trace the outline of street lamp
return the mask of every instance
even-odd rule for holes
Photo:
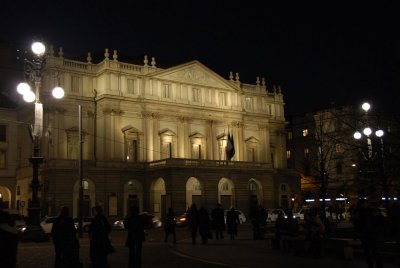
[[[367,138],[368,154],[366,158],[369,161],[373,160],[372,139],[374,136],[379,139],[379,156],[380,164],[379,162],[380,171],[382,182],[384,199],[386,208],[388,207],[388,201],[389,203],[388,194],[388,189],[387,182],[385,174],[384,161],[384,150],[383,141],[384,131],[380,129],[374,130],[368,126],[369,123],[367,119],[366,126],[361,132],[357,131],[352,135],[356,140],[360,140],[364,136]],[[366,116],[371,107],[371,105],[367,102],[362,104],[361,108],[365,111]],[[371,196],[373,193],[374,186],[371,181]]]
[[[39,176],[39,169],[40,165],[43,161],[43,157],[40,156],[40,141],[43,131],[43,105],[40,101],[40,91],[42,84],[42,70],[46,63],[46,46],[41,42],[34,42],[31,47],[33,54],[31,54],[24,60],[24,69],[26,81],[21,83],[17,87],[17,92],[22,95],[24,100],[27,102],[34,102],[35,106],[34,115],[34,125],[30,127],[30,132],[33,144],[33,156],[29,159],[33,167],[32,182],[31,180],[32,196],[28,209],[28,217],[29,219],[27,228],[24,234],[24,240],[35,240],[39,239],[42,232],[40,225],[40,212],[41,208],[38,193],[40,187]],[[53,97],[59,99],[64,96],[64,90],[58,86],[53,89],[52,93]],[[31,88],[30,83],[34,85],[35,92]]]

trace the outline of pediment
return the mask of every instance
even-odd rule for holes
[[[198,139],[203,139],[204,137],[205,136],[200,133],[196,132],[192,134],[188,137],[192,139],[200,138]]]
[[[257,139],[253,136],[250,137],[244,141],[247,143],[257,143],[260,141]]]
[[[193,61],[188,63],[187,63],[163,70],[152,74],[153,77],[158,78],[164,80],[168,80],[172,82],[178,82],[187,84],[191,84],[216,88],[235,91],[239,90],[238,86],[225,79],[204,65],[197,61]]]
[[[140,133],[140,130],[139,130],[131,125],[128,125],[122,128],[121,129],[122,132],[125,133]]]
[[[171,130],[167,128],[165,129],[164,129],[160,131],[159,130],[159,135],[162,136],[176,136],[176,133]]]

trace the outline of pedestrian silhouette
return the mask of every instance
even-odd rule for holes
[[[90,243],[90,256],[92,264],[92,267],[99,268],[108,267],[107,256],[108,255],[114,252],[111,242],[108,236],[111,230],[110,224],[107,219],[103,214],[102,206],[96,206],[92,208],[92,213],[94,217],[90,225],[89,231]]]
[[[240,223],[240,221],[238,211],[237,212],[233,206],[227,213],[226,218],[227,231],[230,236],[230,240],[234,240],[235,236],[238,232],[238,228],[237,227]]]
[[[58,217],[56,217],[52,226],[51,233],[52,238],[55,249],[55,268],[70,267],[80,267],[81,265],[79,258],[79,250],[80,246],[76,235],[76,231],[72,217],[69,216],[69,210],[67,206],[63,206],[60,212]]]
[[[144,231],[143,222],[139,214],[139,208],[133,205],[130,209],[128,216],[124,220],[124,226],[128,233],[127,239],[125,244],[129,249],[129,268],[140,268],[142,261],[142,242],[145,241],[145,235]]]
[[[175,218],[175,214],[172,208],[169,208],[165,218],[164,227],[165,233],[165,237],[164,242],[167,242],[169,234],[172,234],[173,238],[173,243],[176,243],[176,231],[175,229],[176,225]]]
[[[188,225],[191,235],[192,240],[192,244],[196,244],[196,240],[199,224],[198,217],[198,213],[196,204],[192,204],[187,213],[187,217]]]
[[[215,231],[217,241],[219,239],[223,239],[224,237],[223,233],[225,229],[225,222],[224,215],[224,211],[221,206],[221,204],[217,204],[216,208],[214,208],[211,212],[212,223],[212,227]]]
[[[199,210],[198,212],[199,226],[199,232],[202,240],[202,244],[206,244],[208,243],[208,239],[212,237],[212,234],[210,228],[210,220],[208,211],[202,206]]]
[[[6,212],[0,209],[0,257],[1,267],[8,268],[12,268],[16,267],[17,260],[18,238],[18,232],[14,221],[8,212]]]

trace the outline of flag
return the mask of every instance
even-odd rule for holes
[[[228,136],[226,148],[226,157],[228,161],[232,159],[235,154],[234,141],[232,133],[231,135],[228,129]]]

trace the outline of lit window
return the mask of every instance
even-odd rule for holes
[[[136,79],[127,79],[127,93],[130,94],[138,94],[136,88]]]
[[[76,76],[72,76],[71,79],[71,92],[78,93],[80,92],[80,77]]]
[[[342,152],[341,144],[337,144],[336,143],[335,148],[336,153],[338,153]]]
[[[304,155],[306,158],[309,154],[309,148],[304,148]]]
[[[196,181],[193,186],[195,191],[201,191],[202,189],[201,190],[201,185],[199,181]]]
[[[291,157],[291,152],[292,151],[288,150],[287,149],[286,154],[287,159],[290,159]]]
[[[195,88],[192,89],[192,95],[193,93],[192,98],[193,102],[201,102],[200,93],[201,93],[200,90],[201,89]]]
[[[249,97],[246,97],[245,102],[246,110],[253,110],[253,99]]]
[[[220,92],[219,95],[219,105],[222,106],[227,106],[227,100],[226,93],[222,92]]]
[[[222,186],[222,188],[224,191],[228,191],[229,189],[229,185],[226,181]]]
[[[288,140],[292,140],[293,139],[293,135],[292,131],[289,131],[287,134],[287,138]]]
[[[83,188],[84,190],[88,190],[89,189],[89,185],[88,181],[84,180],[83,179],[83,183],[81,184],[83,184]]]
[[[163,84],[163,88],[162,95],[163,98],[171,98],[171,85],[169,84]]]
[[[308,134],[308,129],[304,129],[302,130],[302,134],[304,137],[308,136],[309,132]]]

